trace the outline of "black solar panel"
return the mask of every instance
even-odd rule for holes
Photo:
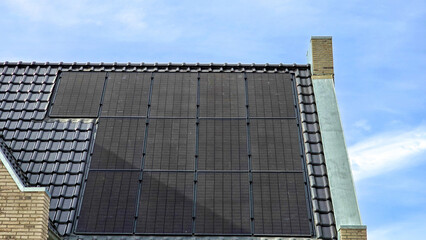
[[[101,118],[98,125],[94,149],[90,169],[138,169],[141,167],[143,148],[143,144],[145,132],[145,119],[113,118]]]
[[[311,232],[307,206],[297,121],[294,106],[291,75],[279,73],[247,73],[247,82],[244,73],[182,73],[138,73],[117,72],[109,73],[94,145],[89,174],[77,229],[81,233],[102,233],[148,235],[254,235],[310,236]],[[247,125],[246,95],[249,100],[250,124]]]
[[[146,116],[147,112],[148,103],[151,80],[151,73],[128,73],[125,72],[121,73],[109,73],[108,79],[105,92],[102,109],[101,116]]]
[[[254,234],[272,234],[295,235],[309,235],[310,231],[303,176],[303,173],[253,173],[253,180]]]
[[[300,155],[300,149],[296,119],[252,119],[250,123],[250,131],[252,162],[253,170],[302,170],[302,163]]]
[[[145,169],[188,170],[193,170],[194,164],[196,133],[196,119],[151,119],[150,121],[148,135],[145,162]]]
[[[100,105],[105,79],[106,73],[82,72],[62,72],[59,84],[55,98],[54,104],[50,113],[50,117],[97,117]]]
[[[192,217],[193,195],[193,183],[194,173],[176,172],[144,172],[143,177],[138,219],[136,230],[137,233],[156,233],[163,234],[167,233],[188,234],[192,234]]]
[[[136,209],[136,203],[138,188],[138,180],[139,172],[130,172],[114,171],[104,172],[90,171],[86,187],[77,227],[76,231],[83,233],[132,233],[133,229]]]
[[[191,117],[195,118],[196,114],[197,100],[197,81],[198,73],[155,73],[154,78],[152,92],[151,109],[150,113],[151,117]]]
[[[253,117],[295,117],[295,112],[293,92],[292,89],[291,74],[261,73],[247,73],[248,92],[250,116]]]
[[[196,232],[204,234],[250,234],[250,218],[249,195],[249,179],[247,173],[198,173],[198,179],[196,213]]]
[[[229,120],[217,119],[213,120],[201,119],[199,125],[199,149],[198,170],[248,170],[247,138],[246,121],[244,120]]]
[[[240,73],[200,73],[200,117],[246,117],[246,102],[245,85],[244,74]]]

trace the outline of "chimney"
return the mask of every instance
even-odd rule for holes
[[[333,51],[332,46],[332,37],[328,36],[313,36],[311,39],[310,51],[308,53],[308,60],[311,65],[311,75],[320,128],[324,154],[334,212],[339,239],[346,240],[350,240],[354,239],[361,240],[367,240],[366,226],[362,224],[358,206],[352,173],[347,151],[335,92],[334,83]]]

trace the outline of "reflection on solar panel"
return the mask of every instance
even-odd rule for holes
[[[147,151],[145,161],[145,169],[181,170],[193,170],[195,153],[196,129],[196,119],[151,119],[149,127],[147,143]]]
[[[101,98],[105,80],[106,73],[97,73],[89,72],[91,73],[79,72],[62,72],[55,99],[50,115],[52,117],[97,117],[101,101]]]
[[[138,172],[125,172],[121,171],[103,172],[95,172],[91,171],[89,176],[85,191],[84,198],[76,231],[83,233],[132,233],[135,217],[136,201],[138,189]]]
[[[250,114],[251,117],[295,117],[295,113],[294,100],[292,91],[291,74],[259,73],[247,73],[248,94],[249,98]]]
[[[201,119],[199,126],[199,152],[198,169],[203,170],[248,170],[247,141],[246,120],[229,120],[217,119],[213,120]]]
[[[200,73],[200,117],[246,117],[246,111],[245,104],[246,106],[245,86],[244,75],[241,73]]]
[[[90,169],[140,169],[142,162],[143,145],[145,130],[145,119],[113,118],[100,118],[99,123]]]
[[[148,103],[151,80],[151,73],[127,73],[109,73],[102,108],[101,116],[146,116],[147,112]]]
[[[250,218],[249,195],[249,182],[247,173],[199,173],[198,177],[196,227],[196,232],[204,234],[250,234]]]
[[[150,117],[191,117],[195,118],[196,113],[197,81],[197,73],[155,73],[154,78],[152,92],[151,108]]]
[[[193,195],[193,182],[194,174],[182,172],[144,172],[143,177],[138,219],[137,223],[136,232],[141,233],[171,233],[192,234],[192,217]]]
[[[300,235],[310,235],[308,212],[306,205],[305,187],[302,173],[253,173],[254,225],[254,234],[277,234]]]
[[[250,129],[251,147],[253,170],[302,170],[302,162],[300,158],[300,148],[298,140],[298,133],[296,119],[253,119],[250,123]]]

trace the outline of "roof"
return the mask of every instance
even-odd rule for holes
[[[201,76],[214,84],[218,78],[214,74],[228,74],[229,79],[258,73],[260,79],[287,73],[293,83],[294,96],[284,101],[295,101],[297,110],[293,120],[301,127],[287,143],[299,143],[304,163],[300,171],[302,182],[307,184],[307,188],[301,188],[304,198],[297,200],[306,204],[309,232],[301,237],[314,237],[326,239],[336,238],[335,222],[331,202],[313,90],[310,75],[309,65],[263,64],[198,64],[92,63],[0,63],[0,130],[7,146],[13,154],[16,173],[22,172],[21,179],[28,178],[28,186],[46,186],[52,195],[49,216],[61,235],[69,237],[88,237],[90,233],[82,223],[91,208],[88,198],[93,199],[86,189],[96,191],[99,187],[92,178],[108,182],[108,178],[101,175],[111,169],[134,169],[129,173],[112,171],[113,183],[117,184],[117,179],[136,179],[135,183],[143,181],[138,175],[140,167],[134,161],[139,156],[149,159],[146,149],[147,135],[134,134],[134,146],[144,145],[145,149],[130,156],[123,149],[113,150],[111,145],[94,143],[99,140],[108,141],[108,129],[116,129],[120,126],[130,126],[129,129],[142,129],[136,132],[147,132],[144,124],[151,124],[148,129],[158,129],[163,135],[172,129],[164,130],[168,123],[172,128],[185,129],[187,140],[191,136],[186,124],[189,120],[201,125],[197,131],[209,131],[208,123],[235,133],[228,136],[232,143],[240,140],[238,131],[244,132],[246,122],[252,125],[247,129],[256,129],[267,134],[275,134],[266,126],[256,124],[256,117],[248,118],[245,108],[234,106],[227,112],[214,110],[223,107],[223,103],[207,98],[200,100],[200,93],[209,96],[207,92],[198,92],[193,99],[185,100],[197,102],[194,108],[175,112],[183,106],[152,94],[152,81],[157,73],[171,73],[174,81],[179,81],[179,76],[193,77],[196,85],[188,85],[179,90],[171,89],[172,94],[182,95],[184,90],[190,95],[200,87],[197,83]],[[162,163],[145,161],[148,168],[167,170],[147,172],[144,176],[159,182],[172,169],[183,171],[175,171],[180,182],[186,182],[192,186],[193,177],[188,177],[188,168],[194,167],[192,160],[171,167]],[[134,77],[131,88],[137,88],[140,94],[151,94],[144,103],[119,105],[123,101],[133,102],[142,95],[132,95],[130,100],[112,96],[124,96],[119,87],[129,87],[129,81],[108,90],[103,83],[110,78],[125,79]],[[65,87],[65,83],[74,83],[83,77],[90,79],[90,83],[97,82],[94,94],[85,94],[83,89],[77,91],[87,97],[74,105],[68,100],[74,97],[66,94],[76,89],[72,86]],[[245,163],[236,163],[228,168],[226,161],[220,164],[220,158],[213,158],[216,165],[208,161],[195,166],[201,170],[216,171],[216,177],[230,170],[245,168]],[[255,114],[259,114],[258,121],[277,121],[278,126],[283,127],[286,117],[269,115],[265,118],[268,105],[263,103],[262,109],[249,108]],[[198,183],[201,189],[213,181],[238,182],[245,177],[215,180],[207,174],[200,173]],[[248,91],[247,86],[228,86],[232,103],[242,101],[249,107],[246,97],[231,94],[235,90]],[[123,158],[126,165],[118,165],[116,160],[103,161],[105,148],[109,155],[115,154],[114,159]],[[126,142],[130,133],[112,132],[117,142]],[[254,178],[270,177],[279,173],[257,172],[249,170],[248,175],[253,174]],[[196,148],[206,152],[209,145],[209,139],[200,138]],[[181,159],[189,159],[192,142],[188,142]],[[252,146],[241,144],[236,148],[253,151]],[[152,113],[166,120],[158,121],[148,116]],[[197,110],[200,105],[210,104],[213,108]],[[164,108],[155,108],[151,101],[163,104]],[[168,85],[158,85],[160,90],[168,90]],[[254,154],[249,152],[249,156],[257,165]],[[142,213],[149,214],[149,209],[141,209]],[[159,193],[147,192],[144,197]],[[224,87],[212,91],[227,91]],[[258,102],[265,102],[259,94]],[[161,144],[165,139],[150,144]],[[210,156],[199,156],[195,154],[196,159]],[[228,123],[225,119],[237,120]],[[196,115],[188,117],[190,111]],[[142,73],[136,78],[134,73]],[[63,75],[69,80],[61,80]],[[160,158],[170,158],[170,154]],[[268,114],[274,114],[273,108]],[[285,114],[292,112],[285,109]],[[255,196],[251,201],[258,201]],[[271,237],[275,234],[265,233]],[[119,187],[127,185],[123,182]]]

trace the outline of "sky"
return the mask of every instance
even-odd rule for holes
[[[333,36],[335,72],[335,85],[349,156],[351,161],[363,224],[367,225],[370,240],[413,239],[423,235],[426,228],[426,74],[426,0],[386,1],[365,0],[343,1],[272,0],[216,1],[148,1],[116,1],[80,0],[70,1],[4,0],[0,3],[0,61],[99,62],[118,62],[255,63],[307,63],[306,54],[311,36]]]

